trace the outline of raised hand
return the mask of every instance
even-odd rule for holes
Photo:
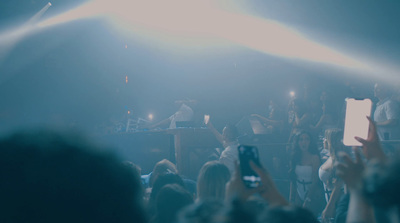
[[[346,184],[348,188],[350,191],[355,190],[360,190],[362,185],[362,174],[365,168],[365,166],[361,158],[360,152],[354,146],[353,150],[355,154],[356,158],[355,162],[351,159],[349,155],[343,152],[338,155],[342,158],[343,162],[337,164],[336,167],[336,175],[340,177]]]
[[[244,184],[241,178],[241,173],[239,165],[237,161],[235,161],[235,170],[233,175],[230,180],[226,185],[226,199],[238,198],[242,200],[247,200],[251,195],[256,193],[260,191],[262,189],[258,188],[247,188]]]
[[[376,127],[376,125],[373,120],[369,117],[366,118],[369,120],[370,125],[367,139],[364,139],[359,137],[355,137],[355,139],[361,143],[362,143],[363,151],[364,156],[369,160],[374,159],[378,159],[382,161],[386,160],[386,157],[382,149],[377,132]]]
[[[280,193],[271,177],[267,171],[263,168],[257,165],[253,162],[250,162],[250,165],[253,170],[258,174],[261,179],[261,184],[259,187],[259,192],[262,197],[271,205],[274,206],[283,205],[287,205],[289,204],[286,200]]]

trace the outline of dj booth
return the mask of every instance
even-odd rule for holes
[[[125,160],[130,161],[140,166],[144,175],[151,172],[155,164],[162,159],[167,159],[175,163],[180,174],[192,179],[196,179],[198,172],[204,163],[210,160],[218,159],[218,154],[216,148],[223,149],[221,144],[217,140],[210,130],[206,128],[196,128],[187,127],[183,128],[145,131],[106,134],[101,136],[101,141],[110,146]],[[240,144],[253,145],[258,147],[262,164],[270,170],[283,168],[274,166],[278,159],[279,165],[285,166],[285,158],[286,144],[278,143],[272,143],[274,138],[272,135],[252,135],[239,138]],[[277,173],[279,178],[283,178],[282,174]]]
[[[175,163],[180,174],[193,179],[197,176],[199,170],[204,163],[211,159],[215,152],[215,148],[222,147],[208,128],[178,128],[176,129],[171,129],[133,132],[107,134],[100,136],[102,142],[110,146],[125,160],[130,161],[140,166],[144,175],[151,172],[155,164],[162,159],[167,159]]]

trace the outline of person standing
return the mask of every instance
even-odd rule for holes
[[[374,120],[376,124],[379,138],[381,140],[391,140],[400,139],[400,108],[399,104],[395,101],[391,99],[391,92],[389,88],[384,86],[380,83],[376,83],[374,87],[374,93],[375,97],[379,99],[379,101],[376,105],[374,116]]]

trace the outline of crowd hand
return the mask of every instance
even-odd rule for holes
[[[362,182],[362,174],[365,168],[365,166],[361,158],[360,152],[358,151],[356,147],[352,147],[356,157],[355,161],[352,160],[349,155],[343,152],[342,152],[338,155],[342,158],[343,162],[336,164],[336,172],[337,176],[339,176],[347,186],[347,188],[351,191],[359,191],[361,190]]]
[[[373,158],[383,161],[387,158],[386,157],[382,149],[377,132],[376,128],[376,124],[372,121],[370,117],[366,117],[369,121],[370,125],[367,139],[365,139],[358,137],[354,138],[362,144],[364,156],[368,159],[367,160],[375,159]]]
[[[260,188],[247,188],[244,184],[241,178],[241,173],[238,162],[236,160],[235,163],[235,170],[233,175],[230,180],[226,185],[226,194],[225,198],[229,201],[234,198],[238,198],[243,201],[247,200],[250,196],[260,191]]]
[[[282,206],[290,204],[286,201],[286,200],[281,194],[277,188],[274,182],[268,172],[263,168],[257,165],[253,162],[251,160],[250,164],[251,168],[258,174],[261,180],[261,185],[257,188],[259,188],[259,192],[258,193],[272,206]]]

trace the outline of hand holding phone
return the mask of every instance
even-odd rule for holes
[[[343,141],[344,145],[349,146],[361,146],[362,144],[354,138],[357,137],[364,138],[364,139],[368,137],[369,121],[366,117],[371,115],[372,101],[369,99],[362,99],[346,98],[346,109],[345,124]]]
[[[238,147],[241,176],[243,183],[244,181],[245,186],[250,188],[254,188],[259,186],[261,181],[260,176],[252,169],[250,165],[250,161],[259,166],[260,166],[259,159],[259,155],[257,147],[253,146],[247,146],[241,145]]]

